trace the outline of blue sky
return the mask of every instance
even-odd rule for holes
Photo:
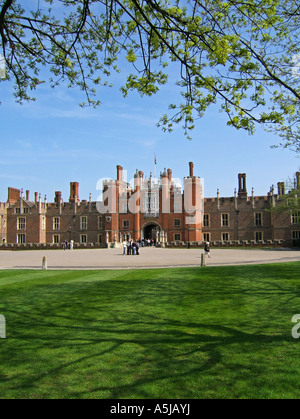
[[[6,81],[0,83],[0,122],[1,126],[0,185],[0,201],[7,201],[7,188],[10,186],[30,191],[32,200],[34,191],[46,195],[49,202],[54,200],[55,191],[62,191],[64,201],[69,200],[69,185],[73,180],[80,183],[80,199],[88,199],[90,192],[95,201],[100,193],[96,188],[99,178],[116,178],[116,165],[121,164],[128,172],[128,181],[132,178],[136,169],[142,170],[148,176],[154,169],[154,153],[157,157],[157,174],[165,168],[172,168],[174,177],[182,179],[188,175],[188,161],[194,161],[196,175],[204,178],[205,197],[214,197],[219,187],[221,196],[232,196],[237,185],[237,173],[247,173],[247,185],[249,195],[253,186],[256,195],[266,195],[272,185],[291,177],[300,167],[299,157],[291,151],[279,149],[271,149],[270,146],[279,142],[278,138],[258,127],[254,137],[226,126],[226,117],[215,108],[211,108],[203,119],[197,122],[192,141],[185,139],[182,127],[177,127],[172,134],[164,133],[156,125],[160,117],[166,112],[174,94],[172,86],[166,86],[155,96],[148,98],[132,93],[124,100],[119,88],[125,74],[114,76],[114,88],[101,88],[99,94],[103,105],[96,110],[92,108],[81,109],[78,104],[84,99],[79,91],[61,86],[53,90],[44,85],[35,93],[37,101],[20,105],[14,102],[12,86]]]

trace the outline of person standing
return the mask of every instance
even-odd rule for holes
[[[205,253],[205,254],[209,259],[210,257],[210,243],[208,242],[205,243],[205,249],[204,247]]]
[[[123,255],[126,255],[127,245],[127,243],[125,239],[123,242]]]
[[[136,244],[134,241],[132,244],[132,254],[135,255],[136,255]]]

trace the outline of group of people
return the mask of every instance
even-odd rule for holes
[[[74,241],[72,240],[71,239],[70,244],[66,239],[63,244],[63,248],[64,250],[68,249],[73,250],[74,245]]]
[[[149,246],[155,245],[155,243],[152,239],[152,241],[145,239],[141,240],[143,241],[137,241],[139,240],[134,241],[132,240],[128,241],[124,240],[123,243],[123,255],[140,255],[139,251],[140,247]],[[72,239],[69,244],[68,241],[64,241],[63,246],[64,250],[68,249],[72,250],[74,245],[74,241]],[[206,242],[204,247],[205,255],[209,257],[210,259],[210,243]]]
[[[156,241],[152,239],[153,240],[147,239],[143,239],[141,240],[134,240],[136,241],[130,240],[128,241],[124,240],[122,245],[123,249],[123,255],[139,255],[139,249],[142,247],[149,247],[154,246],[156,245]]]
[[[128,242],[125,239],[123,242],[123,255],[139,255],[139,251],[140,245],[139,241],[132,241],[132,240]]]

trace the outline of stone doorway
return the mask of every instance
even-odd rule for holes
[[[143,238],[148,240],[157,240],[157,232],[160,232],[161,230],[160,226],[157,224],[151,223],[153,224],[149,224],[143,228]]]

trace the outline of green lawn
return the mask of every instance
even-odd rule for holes
[[[7,318],[7,339],[0,339],[0,398],[237,398],[300,398],[300,339],[293,339],[291,332],[294,325],[291,321],[294,314],[300,313],[300,263],[236,267],[116,271],[0,271],[0,313]]]

